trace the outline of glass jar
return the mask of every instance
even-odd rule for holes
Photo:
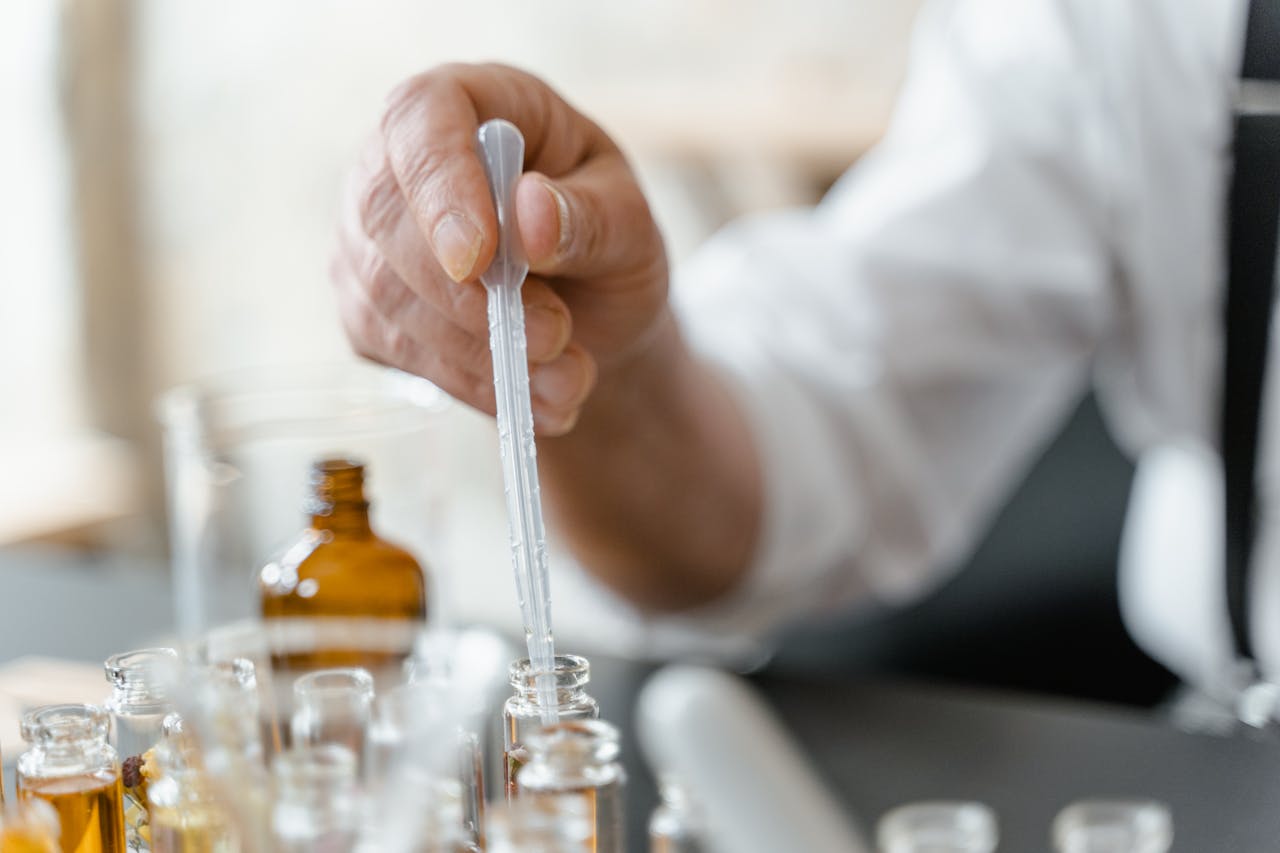
[[[591,829],[590,848],[594,853],[622,853],[625,849],[623,791],[627,775],[618,761],[619,737],[615,727],[600,720],[579,720],[557,723],[529,735],[526,742],[530,760],[519,772],[518,783],[521,794],[542,800],[551,799],[580,803]]]
[[[427,577],[422,566],[408,551],[381,538],[371,526],[365,490],[365,465],[351,459],[333,458],[314,461],[310,473],[310,493],[305,506],[310,522],[290,545],[261,568],[258,577],[261,616],[269,634],[275,671],[289,677],[322,668],[361,667],[374,674],[382,687],[396,683],[427,616]]]
[[[928,801],[908,804],[891,810],[880,819],[877,828],[877,842],[882,853],[993,853],[997,847],[998,831],[995,813],[989,807],[977,802]]]
[[[272,765],[275,793],[271,824],[271,832],[276,853],[347,853],[355,848],[358,838],[361,806],[357,786],[356,757],[347,747],[331,743],[313,746],[295,746],[277,756]]]
[[[123,813],[121,773],[117,754],[108,743],[109,718],[105,710],[91,705],[65,704],[39,707],[25,714],[21,723],[21,735],[32,747],[18,759],[16,791],[19,800],[39,799],[49,804],[58,815],[61,848],[69,853],[90,850],[102,853],[126,853]]]
[[[528,735],[543,728],[538,700],[537,679],[540,674],[534,670],[527,657],[512,662],[509,672],[509,682],[515,692],[505,703],[503,708],[504,748],[504,786],[508,799],[518,794],[517,776],[520,769],[528,760],[528,753],[525,745]],[[555,659],[555,676],[558,718],[562,721],[598,719],[600,711],[598,702],[585,692],[585,685],[590,681],[590,665],[586,658],[573,655],[557,655]]]
[[[660,802],[652,814],[648,826],[651,853],[702,853],[706,848],[704,843],[705,827],[702,814],[690,797],[686,789],[677,777],[665,773],[659,780]]]
[[[178,714],[170,714],[164,719],[162,737],[155,754],[160,775],[148,787],[152,853],[237,853],[240,847],[230,815],[216,796],[211,783],[202,765],[196,746]]]
[[[1054,849],[1060,853],[1167,853],[1173,840],[1173,823],[1169,808],[1162,803],[1147,800],[1091,799],[1076,802],[1063,809],[1054,820],[1052,830]]]
[[[121,759],[126,833],[129,850],[139,853],[149,850],[145,828],[149,822],[147,807],[147,785],[155,770],[147,771],[155,745],[160,741],[162,720],[173,710],[167,694],[167,683],[172,677],[177,654],[173,648],[149,648],[114,655],[105,661],[104,670],[112,691],[105,704],[110,716],[110,742]]]
[[[46,801],[36,799],[10,804],[0,810],[0,853],[60,853],[59,836],[60,832],[58,814]]]

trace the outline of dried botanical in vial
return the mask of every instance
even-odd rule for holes
[[[165,689],[178,655],[173,648],[148,648],[115,655],[105,660],[104,671],[113,690],[104,705],[110,714],[110,742],[121,759],[126,833],[129,849],[137,853],[149,850],[147,787],[155,773],[154,748],[161,738],[162,720],[173,710]]]

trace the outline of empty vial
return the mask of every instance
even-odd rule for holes
[[[991,853],[997,848],[998,836],[996,816],[991,809],[981,803],[956,801],[930,801],[909,804],[894,809],[883,816],[877,825],[877,842],[881,853]]]
[[[299,745],[339,744],[351,750],[359,763],[363,763],[374,698],[374,680],[369,672],[360,668],[336,668],[316,671],[300,677],[294,683],[294,708],[291,724],[292,744]]]
[[[705,829],[701,812],[691,799],[686,788],[677,777],[665,773],[660,779],[659,786],[660,802],[652,814],[648,826],[651,853],[702,853],[706,848],[704,841]]]
[[[348,853],[354,849],[358,838],[361,808],[358,791],[355,754],[345,746],[331,743],[313,746],[297,745],[275,757],[272,765],[275,793],[271,824],[273,849],[279,853]]]
[[[1076,802],[1063,809],[1054,820],[1052,831],[1055,850],[1059,853],[1164,853],[1172,846],[1173,834],[1172,818],[1168,807],[1156,801],[1119,799],[1091,799]]]

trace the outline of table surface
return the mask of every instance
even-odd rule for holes
[[[1049,851],[1048,826],[1057,810],[1076,798],[1104,795],[1154,797],[1172,806],[1176,836],[1173,850],[1187,853],[1275,851],[1280,837],[1280,745],[1244,737],[1223,738],[1183,733],[1154,718],[1125,709],[931,685],[800,681],[765,675],[753,679],[813,761],[816,770],[865,829],[889,808],[915,799],[975,799],[993,806],[1001,819],[1001,852]],[[99,661],[105,652],[136,647],[169,630],[168,583],[162,572],[50,553],[0,551],[0,663],[29,653]],[[592,692],[601,702],[605,716],[620,726],[629,744],[635,695],[653,666],[593,656]],[[632,853],[644,850],[644,823],[655,800],[652,778],[633,748],[625,755],[631,779],[628,822]],[[6,760],[16,753],[16,744],[4,744]]]

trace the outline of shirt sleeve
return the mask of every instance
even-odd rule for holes
[[[1118,194],[1100,83],[1089,74],[1091,59],[1061,2],[942,2],[929,4],[916,30],[908,76],[888,133],[816,209],[771,214],[735,224],[717,236],[678,273],[675,300],[692,344],[723,371],[752,427],[766,488],[762,539],[749,577],[728,601],[683,619],[703,630],[758,635],[790,619],[867,602],[899,602],[919,593],[965,555],[988,517],[1082,391],[1094,349],[1105,335],[1117,303],[1108,233]]]

